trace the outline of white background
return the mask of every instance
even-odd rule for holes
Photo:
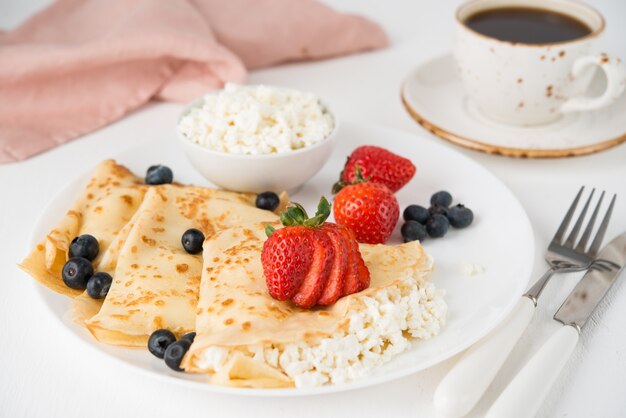
[[[455,359],[413,376],[372,388],[316,398],[260,399],[215,395],[179,387],[141,375],[107,360],[95,360],[90,350],[78,344],[56,320],[46,316],[46,310],[35,291],[35,283],[15,267],[25,254],[32,225],[44,206],[65,183],[103,159],[148,140],[172,141],[174,121],[181,106],[170,104],[152,105],[109,127],[22,163],[0,165],[0,417],[171,417],[175,416],[282,417],[433,417],[432,400],[433,390]],[[364,14],[380,22],[386,29],[393,45],[382,51],[321,62],[290,65],[251,73],[249,82],[284,85],[316,92],[344,119],[374,123],[416,133],[415,141],[440,141],[417,126],[405,112],[399,99],[399,86],[404,76],[418,64],[450,50],[452,42],[453,13],[458,1],[378,0],[331,0],[336,9]],[[515,160],[463,150],[465,154],[487,167],[513,190],[528,213],[536,233],[537,252],[534,271],[537,278],[544,271],[543,252],[575,192],[582,183],[620,194],[607,239],[626,229],[626,145],[592,156],[555,160]],[[626,417],[626,288],[618,283],[585,329],[580,343],[537,416],[544,417]],[[540,308],[530,328],[472,416],[481,416],[511,377],[558,326],[551,317],[579,276],[558,276],[543,295]],[[605,15],[608,25],[604,40],[605,50],[626,58],[626,1],[604,0],[591,3]],[[12,29],[49,1],[0,0],[0,29]],[[502,243],[507,246],[506,231],[502,231]]]

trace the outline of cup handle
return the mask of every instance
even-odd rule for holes
[[[616,101],[623,92],[626,86],[626,72],[620,59],[606,54],[599,54],[581,57],[575,61],[571,71],[571,76],[575,78],[580,76],[586,72],[592,66],[596,66],[603,70],[606,76],[607,84],[604,93],[596,97],[576,97],[568,100],[560,106],[561,113],[568,113],[576,111],[581,111],[597,109],[611,104]]]

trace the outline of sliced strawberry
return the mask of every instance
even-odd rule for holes
[[[261,259],[269,293],[275,299],[283,301],[288,299],[295,295],[301,286],[313,261],[314,249],[313,244],[315,240],[311,229],[303,226],[294,226],[287,228],[282,228],[275,231],[264,244]]]
[[[302,206],[295,203],[280,215],[284,228],[276,230],[270,225],[266,226],[266,232],[269,237],[264,245],[261,259],[269,293],[274,298],[282,301],[289,299],[294,305],[307,309],[317,305],[331,305],[344,295],[355,293],[369,286],[369,273],[362,259],[355,233],[346,226],[330,223],[324,223],[330,213],[330,203],[322,196],[314,217],[309,217]]]
[[[357,256],[358,273],[360,286],[359,287],[359,291],[367,289],[370,285],[370,273],[360,253],[358,251]]]
[[[339,225],[332,223],[326,223],[319,229],[326,234],[332,242],[334,253],[334,258],[331,272],[327,282],[317,303],[320,305],[330,305],[335,303],[343,294],[344,290],[345,274],[348,267],[348,245],[346,240],[339,230]]]
[[[334,248],[331,240],[324,232],[314,229],[310,229],[313,239],[313,258],[308,271],[298,291],[291,299],[294,304],[302,308],[309,308],[315,305],[320,297],[332,270],[334,255]]]
[[[358,292],[360,289],[361,284],[359,276],[359,267],[358,260],[361,258],[357,241],[353,232],[349,229],[338,224],[338,229],[345,239],[348,246],[348,257],[347,268],[345,273],[344,282],[343,295],[347,295]]]

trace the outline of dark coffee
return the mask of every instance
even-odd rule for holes
[[[507,7],[487,10],[475,14],[466,19],[465,24],[473,30],[484,35],[505,41],[530,44],[542,44],[568,41],[583,37],[591,33],[591,29],[586,25],[573,17],[547,10],[530,8]]]

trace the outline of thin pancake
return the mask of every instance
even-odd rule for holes
[[[66,287],[61,279],[61,269],[66,261],[69,245],[74,237],[86,233],[94,235],[98,240],[101,252],[94,263],[97,268],[101,260],[106,259],[110,267],[114,268],[115,257],[107,256],[107,251],[119,232],[130,220],[142,202],[146,187],[141,180],[124,167],[111,160],[105,160],[97,166],[87,186],[61,220],[32,251],[19,266],[44,286],[59,293],[73,297],[83,292]]]
[[[394,246],[376,245],[361,245],[361,252],[371,274],[371,287],[362,292],[342,298],[332,307],[303,310],[289,303],[275,300],[269,296],[263,275],[260,257],[265,236],[262,225],[241,227],[223,231],[204,241],[204,261],[196,321],[196,338],[184,361],[185,370],[195,372],[207,371],[197,365],[197,360],[208,347],[220,347],[237,350],[252,346],[314,341],[329,336],[348,325],[347,313],[363,308],[363,299],[408,277],[419,283],[427,280],[432,270],[432,261],[418,242]]]
[[[143,201],[147,189],[159,190],[171,187],[190,187],[190,190],[204,190],[202,196],[217,197],[252,206],[256,195],[178,185],[153,186],[145,185],[142,179],[136,176],[124,166],[116,164],[114,160],[105,160],[96,167],[86,187],[60,221],[30,253],[19,266],[39,282],[54,291],[72,297],[80,295],[82,291],[69,288],[62,281],[61,270],[68,257],[68,249],[71,242],[77,235],[90,234],[98,239],[100,250],[99,254],[93,264],[97,271],[114,272],[120,251],[133,224],[132,220]],[[281,206],[285,205],[288,198],[285,193],[281,197]]]
[[[166,185],[148,189],[141,207],[128,225],[128,234],[120,246],[112,285],[100,311],[84,323],[97,339],[107,344],[134,346],[144,345],[152,331],[161,328],[167,328],[178,334],[193,331],[195,327],[195,313],[202,267],[202,255],[190,255],[182,248],[181,237],[188,228],[198,228],[208,237],[224,229],[253,222],[275,222],[279,219],[274,213],[258,209],[252,205],[248,196],[217,190],[175,185]]]
[[[214,375],[211,381],[215,384],[225,386],[248,388],[285,388],[294,386],[292,380],[273,367],[249,357],[239,353],[235,353],[232,357],[219,372]]]

